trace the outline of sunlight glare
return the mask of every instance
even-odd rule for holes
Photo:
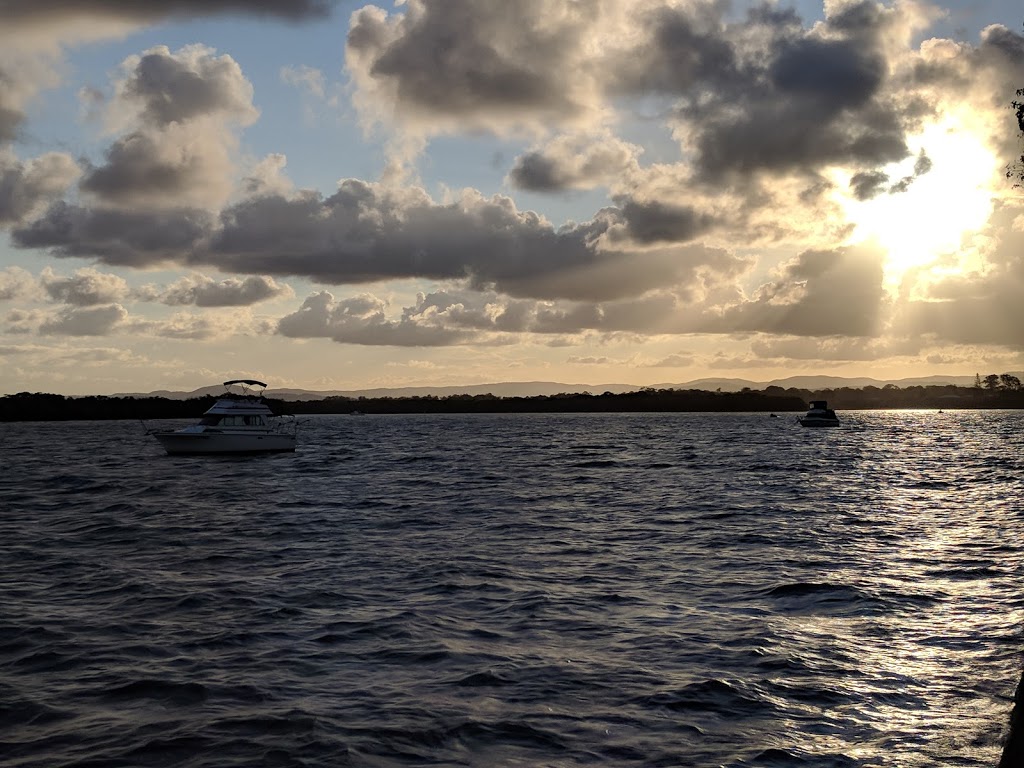
[[[886,283],[896,283],[910,270],[931,264],[944,255],[957,252],[964,236],[981,229],[986,223],[993,209],[992,194],[989,188],[997,165],[996,158],[980,136],[958,121],[948,120],[931,126],[916,136],[907,138],[912,155],[900,163],[885,167],[890,187],[903,179],[909,179],[909,186],[903,192],[886,190],[870,200],[859,201],[846,193],[841,203],[855,227],[852,242],[874,240],[887,251]],[[914,177],[914,166],[922,152],[931,162],[931,169]]]

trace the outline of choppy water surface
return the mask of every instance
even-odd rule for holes
[[[0,424],[0,762],[4,766],[403,766],[407,765],[880,766],[992,766],[997,762],[1020,669],[1024,607],[1020,574],[1024,488],[1024,414],[1013,412],[868,412],[848,414],[839,430],[805,430],[790,416],[694,414],[316,417],[305,426],[297,454],[242,458],[167,457],[136,423]]]

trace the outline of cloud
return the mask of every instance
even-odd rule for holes
[[[278,333],[297,338],[331,338],[340,342],[410,346],[440,346],[456,344],[507,343],[515,336],[534,334],[557,338],[587,333],[613,339],[625,333],[637,335],[692,331],[695,321],[676,295],[662,291],[640,298],[598,303],[584,302],[516,299],[493,292],[451,289],[419,294],[414,304],[390,313],[389,303],[369,293],[339,300],[326,290],[307,297],[300,309],[278,321]],[[700,316],[699,308],[693,308],[692,315]]]
[[[20,222],[41,211],[47,204],[60,197],[79,176],[81,172],[78,166],[68,155],[60,153],[47,153],[37,158],[24,162],[17,160],[11,152],[0,148],[0,226]]]
[[[356,89],[355,101],[370,118],[399,130],[426,135],[467,130],[546,133],[571,126],[593,129],[609,125],[621,99],[647,99],[669,114],[678,140],[693,157],[693,168],[706,182],[718,182],[733,174],[815,173],[825,164],[850,164],[867,168],[902,159],[908,153],[904,134],[916,117],[921,103],[894,98],[888,73],[899,55],[906,55],[904,38],[927,23],[927,15],[912,3],[889,10],[868,0],[828,4],[826,20],[806,30],[794,12],[755,7],[743,18],[727,17],[723,5],[707,4],[684,6],[649,0],[626,4],[597,2],[573,5],[547,0],[531,0],[510,4],[410,0],[401,14],[389,15],[371,5],[352,15],[345,58]],[[556,143],[520,157],[509,178],[523,188],[547,190],[592,184],[612,158],[602,157],[586,171],[587,157]]]
[[[868,171],[856,173],[851,177],[849,184],[855,199],[862,201],[869,200],[879,195],[884,189],[889,180],[888,174],[880,171]]]
[[[581,136],[561,136],[542,148],[533,150],[517,158],[509,174],[508,181],[518,188],[542,192],[552,192],[573,189],[588,189],[607,184],[635,171],[638,167],[637,158],[643,151],[641,147],[623,141],[610,135],[597,137]]]
[[[63,257],[81,256],[98,258],[106,264],[141,267],[158,265],[181,259],[213,228],[213,217],[208,211],[188,208],[156,211],[91,208],[60,202],[50,207],[42,217],[12,231],[12,240],[19,248],[48,248],[53,255]]]
[[[883,253],[873,247],[860,246],[829,250],[808,250],[782,268],[777,279],[761,286],[753,298],[705,315],[699,329],[706,332],[731,333],[749,331],[806,336],[875,336],[881,332],[889,300],[883,285]]]
[[[110,122],[128,127],[128,132],[118,138],[107,151],[105,164],[87,170],[79,188],[103,203],[128,207],[178,207],[186,205],[217,209],[233,191],[234,164],[232,158],[236,143],[233,127],[250,123],[258,116],[252,104],[252,87],[230,55],[216,56],[212,50],[202,46],[188,46],[172,54],[167,47],[154,47],[141,56],[130,57],[122,65],[122,76],[116,85],[116,97],[107,109]]]
[[[65,307],[41,323],[37,332],[46,335],[89,336],[100,336],[109,335],[128,319],[128,311],[118,303],[109,305],[84,307]]]
[[[666,357],[645,364],[644,367],[660,367],[685,368],[693,366],[695,362],[695,356],[688,354],[673,354]]]
[[[885,60],[870,39],[820,39],[804,37],[776,40],[774,52],[765,64],[732,81],[729,88],[714,94],[707,100],[685,106],[680,112],[681,128],[697,146],[697,171],[708,180],[717,180],[728,174],[812,172],[823,166],[849,164],[870,167],[900,160],[907,154],[902,115],[895,105],[879,97],[886,68]],[[746,105],[742,111],[733,107],[738,101]]]
[[[300,89],[320,99],[326,99],[326,81],[323,72],[318,69],[304,65],[293,67],[285,67],[281,69],[280,76],[282,82]]]
[[[271,154],[248,168],[239,168],[239,135],[257,116],[252,87],[235,60],[205,47],[153,48],[125,61],[103,106],[112,137],[102,161],[85,169],[80,186],[61,200],[81,170],[68,156],[56,154],[23,162],[0,150],[0,212],[17,246],[137,268],[173,264],[193,269],[216,268],[238,276],[219,280],[195,274],[147,295],[170,306],[241,307],[294,294],[280,279],[296,275],[324,285],[366,286],[392,280],[431,280],[445,286],[400,309],[368,293],[342,298],[316,293],[276,325],[281,335],[358,343],[422,346],[491,342],[512,334],[764,333],[778,335],[797,352],[797,336],[825,357],[858,353],[837,338],[873,339],[884,330],[895,305],[882,288],[882,256],[865,247],[832,247],[849,236],[849,223],[830,202],[830,185],[860,200],[901,192],[929,169],[932,156],[922,149],[912,172],[900,178],[887,164],[908,157],[907,138],[962,96],[979,115],[1006,113],[1002,88],[1024,73],[1024,39],[1003,27],[988,27],[977,46],[932,40],[913,51],[908,30],[920,29],[924,11],[911,2],[890,8],[858,0],[826,4],[826,19],[806,27],[794,12],[761,5],[742,16],[719,4],[530,0],[515,3],[409,0],[391,14],[368,5],[351,16],[346,57],[359,109],[421,148],[432,134],[485,132],[526,136],[532,148],[514,161],[506,182],[537,193],[606,188],[612,203],[585,220],[559,226],[505,197],[466,189],[432,196],[420,187],[344,179],[331,195],[295,189],[285,175],[285,155]],[[1010,297],[1022,287],[1006,252],[987,254],[993,274],[931,283],[927,298],[901,309],[899,333],[922,334],[930,322],[950,337],[1017,344],[1014,332],[994,329],[993,306],[1015,318]],[[82,272],[46,283],[52,297],[83,309],[121,306],[123,286],[90,289]],[[162,325],[117,319],[110,328],[177,338],[211,338],[228,322],[184,314]],[[0,55],[0,111],[0,138],[17,130],[34,85],[13,89],[15,66]],[[96,3],[79,3],[80,12],[140,21],[188,11],[190,3]],[[622,136],[651,135],[625,113],[665,130],[675,143],[652,142],[651,161]],[[280,76],[318,96],[327,93],[321,71],[292,67]],[[208,4],[208,11],[264,12],[270,5],[240,1]],[[769,271],[768,258],[791,258],[754,291],[741,278]],[[89,315],[35,318],[48,328],[86,326]],[[20,23],[45,26],[47,15],[19,3]],[[327,4],[299,3],[301,17],[327,11]]]
[[[956,269],[942,270],[917,283],[915,291],[896,307],[891,330],[892,335],[906,337],[925,336],[937,343],[973,345],[996,345],[1016,350],[1024,349],[1024,254],[1024,229],[1016,226],[1023,209],[1017,200],[1011,199],[996,207],[986,232],[972,243],[966,243]]]
[[[283,196],[291,195],[293,191],[293,185],[284,173],[284,169],[287,163],[287,158],[283,155],[276,152],[265,157],[256,163],[242,180],[241,189],[244,198],[257,198],[276,195]]]
[[[59,84],[63,45],[124,35],[141,25],[175,17],[210,16],[228,14],[276,17],[296,21],[326,17],[336,4],[335,0],[198,0],[62,0],[54,2],[34,2],[30,0],[7,0],[2,4],[3,23],[0,27],[0,144],[13,141],[19,137],[25,121],[25,108],[39,91]]]
[[[175,16],[185,17],[206,16],[229,13],[262,16],[275,16],[293,20],[325,17],[335,3],[330,0],[289,0],[285,3],[278,0],[52,0],[42,3],[31,0],[6,0],[3,9],[5,23],[15,27],[64,23],[67,19],[102,18],[127,19],[138,22],[151,22]]]
[[[292,297],[294,293],[288,285],[277,283],[273,278],[265,276],[250,276],[243,278],[228,278],[218,281],[200,274],[194,274],[182,278],[162,291],[156,289],[152,294],[152,299],[171,306],[190,305],[201,307],[231,307],[248,306],[271,299]]]
[[[0,271],[0,301],[27,297],[35,292],[36,285],[31,273],[19,267],[13,266]]]
[[[535,0],[520,0],[515,3],[481,3],[470,0],[447,0],[441,3],[424,0],[408,0],[404,13],[390,15],[371,5],[353,13],[347,40],[346,65],[358,90],[356,101],[370,120],[400,121],[405,129],[434,131],[477,129],[504,132],[515,128],[534,130],[551,121],[564,124],[585,117],[592,104],[593,78],[588,78],[579,64],[588,31],[594,28],[593,10],[601,4],[578,5]]]
[[[4,25],[0,27],[0,149],[7,143],[22,137],[26,116],[25,110],[39,90],[54,86],[60,82],[60,57],[56,51],[45,45],[23,46],[17,34],[9,34],[11,30],[4,11]]]
[[[121,66],[123,77],[117,84],[117,98],[113,110],[135,112],[146,127],[165,128],[175,123],[183,123],[211,116],[220,116],[242,124],[251,123],[258,115],[252,103],[253,89],[234,59],[226,54],[218,56],[209,47],[191,44],[173,53],[165,46],[153,47],[140,56],[129,57]]]
[[[337,342],[370,345],[417,346],[445,346],[466,342],[475,338],[476,334],[463,330],[446,328],[437,323],[433,313],[422,309],[406,310],[400,319],[390,321],[386,316],[387,302],[368,294],[337,301],[327,290],[308,296],[298,311],[281,319],[278,324],[277,333],[292,338],[329,338]]]
[[[773,360],[849,362],[865,362],[899,356],[918,355],[927,345],[923,337],[899,338],[830,337],[826,338],[782,337],[778,338],[759,338],[751,343],[751,351],[759,357]]]
[[[713,216],[701,212],[692,206],[667,204],[659,201],[639,201],[628,199],[622,202],[621,210],[626,232],[633,241],[644,244],[657,243],[679,243],[693,240],[710,229],[714,222]]]
[[[307,277],[326,284],[359,284],[406,278],[465,281],[480,289],[494,289],[520,297],[600,300],[640,294],[665,285],[695,279],[699,269],[730,273],[743,267],[744,260],[702,247],[634,248],[630,239],[639,234],[646,246],[660,237],[680,239],[698,232],[704,220],[681,209],[663,212],[663,230],[645,229],[642,207],[629,220],[620,209],[607,208],[590,221],[557,229],[533,212],[519,211],[509,198],[497,195],[487,198],[470,189],[451,202],[437,203],[419,188],[397,189],[356,180],[345,180],[329,199],[307,191],[290,196],[272,194],[246,199],[224,210],[217,225],[188,215],[182,226],[173,226],[175,215],[144,228],[145,216],[130,224],[108,213],[100,214],[69,207],[56,207],[45,220],[13,233],[18,245],[54,248],[57,254],[92,255],[110,263],[150,264],[175,250],[180,262],[213,266],[231,272]],[[131,236],[137,230],[151,239],[143,244]],[[158,241],[160,233],[174,238],[163,248]],[[614,242],[605,235],[617,226]]]
[[[207,341],[229,337],[238,334],[250,334],[258,332],[248,314],[222,313],[213,314],[209,313],[197,314],[181,312],[166,319],[154,320],[135,319],[125,326],[125,330],[132,333],[177,340]]]
[[[119,276],[107,273],[102,273],[93,268],[83,268],[78,270],[71,276],[58,276],[51,268],[45,267],[40,276],[40,283],[43,289],[51,299],[78,307],[86,307],[104,304],[111,305],[126,298],[130,292],[127,282]]]
[[[945,299],[917,300],[909,302],[902,312],[895,330],[902,333],[926,335],[932,339],[959,344],[994,344],[1018,350],[1024,349],[1024,304],[1020,301],[1024,293],[1024,275],[1019,271],[1003,272],[983,280],[952,278],[932,288],[934,292],[947,295]]]

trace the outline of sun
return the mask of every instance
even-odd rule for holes
[[[948,118],[907,139],[912,154],[907,160],[882,169],[888,177],[879,194],[868,200],[858,200],[849,192],[844,192],[840,204],[855,227],[850,242],[874,241],[886,252],[886,283],[898,283],[909,270],[930,265],[959,249],[964,237],[984,227],[993,211],[993,194],[990,188],[998,167],[998,160],[980,134],[970,129],[964,120]]]

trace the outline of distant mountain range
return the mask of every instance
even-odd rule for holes
[[[586,392],[601,394],[605,392],[620,393],[640,390],[649,387],[621,384],[569,384],[554,382],[501,382],[497,383],[459,386],[434,386],[316,391],[301,389],[268,389],[268,395],[284,401],[316,400],[328,397],[372,398],[389,397],[444,397],[463,394],[472,395],[490,394],[499,397],[527,397]],[[885,380],[864,377],[796,376],[764,382],[730,378],[704,378],[682,383],[669,383],[650,385],[653,389],[692,389],[733,392],[739,391],[746,387],[755,390],[762,390],[769,386],[812,390],[848,388],[881,387],[890,384],[900,387],[945,385],[970,386],[974,384],[974,376],[937,375],[932,376]],[[118,393],[114,397],[159,397],[179,400],[219,394],[224,391],[220,384],[200,388],[189,392],[161,390],[145,393]],[[1024,372],[1015,372],[1016,377],[1024,378]]]

